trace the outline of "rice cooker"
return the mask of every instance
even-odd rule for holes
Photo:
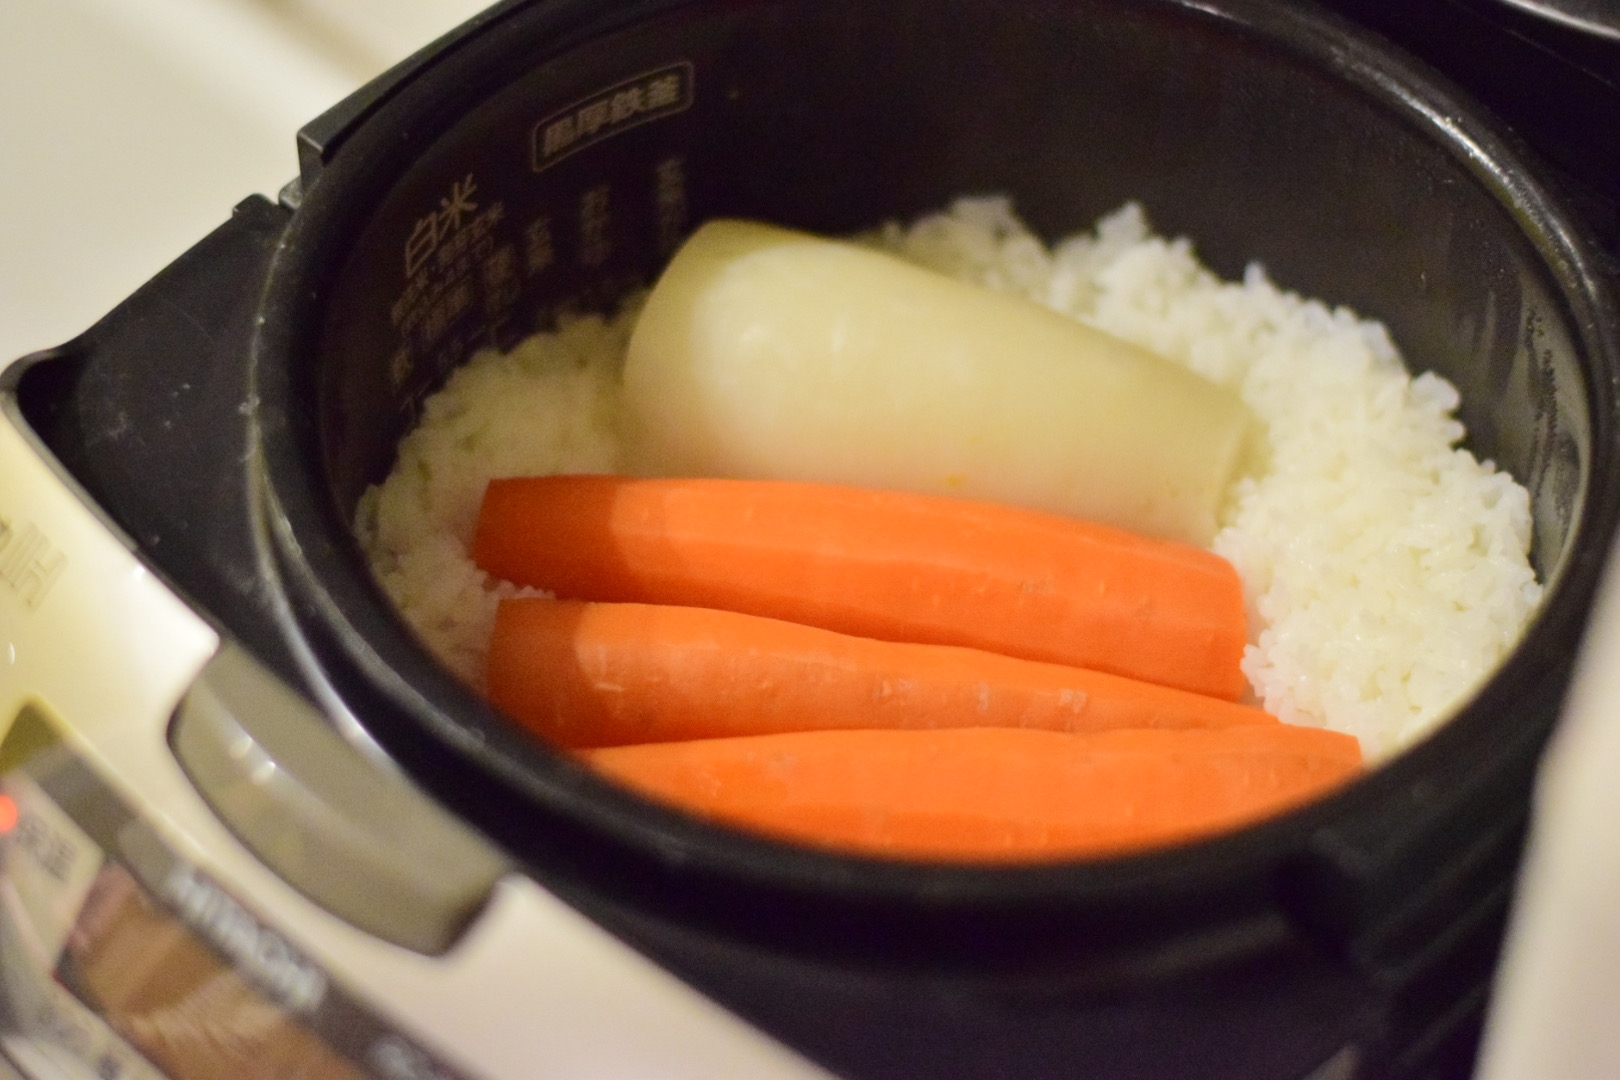
[[[274,201],[257,197],[78,339],[5,368],[0,398],[0,1075],[32,1078],[455,1077],[1224,1077],[1329,1080],[1467,1075],[1474,1057],[1541,749],[1554,723],[1620,505],[1614,176],[1592,149],[1620,127],[1620,99],[1595,37],[1486,0],[1328,7],[1229,0],[507,0],[390,71],[300,132],[297,176]],[[1458,385],[1471,446],[1528,484],[1546,601],[1513,654],[1448,724],[1337,794],[1233,834],[1129,856],[1028,866],[929,865],[819,852],[737,833],[636,798],[522,735],[429,657],[370,578],[349,527],[356,502],[445,375],[480,347],[505,347],[569,310],[601,310],[651,277],[697,222],[730,214],[840,234],[986,192],[1004,192],[1048,239],[1074,231],[1130,198],[1228,277],[1258,259],[1281,285],[1383,319],[1407,353]]]

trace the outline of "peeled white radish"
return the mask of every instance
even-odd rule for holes
[[[1249,414],[1235,395],[1145,350],[1026,301],[967,284],[871,249],[752,222],[717,220],[702,226],[677,253],[652,291],[629,344],[625,372],[632,468],[642,473],[811,480],[983,498],[1078,516],[1153,535],[1207,545],[1216,528],[1216,515],[1242,452]]]

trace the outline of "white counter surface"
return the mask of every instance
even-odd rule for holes
[[[483,8],[487,0],[3,0],[0,4],[0,363],[73,337],[227,217],[233,204],[253,193],[272,195],[296,173],[296,130],[376,73]]]

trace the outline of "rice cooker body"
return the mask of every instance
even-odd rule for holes
[[[1039,1075],[1082,1066],[1105,1075],[1394,1075],[1467,1058],[1516,864],[1535,759],[1554,717],[1617,510],[1614,416],[1620,357],[1612,299],[1575,227],[1489,120],[1428,71],[1322,11],[1255,0],[1025,3],[982,0],[515,2],[503,3],[315,122],[301,135],[301,175],[278,206],[250,199],[236,217],[75,347],[173,360],[162,335],[188,340],[206,391],[242,421],[196,438],[222,473],[137,499],[134,466],[95,495],[168,537],[176,517],[208,522],[218,545],[251,552],[251,587],[201,576],[190,594],[454,811],[505,848],[540,881],[722,1002],[838,1071],[860,1076]],[[651,276],[694,224],[723,213],[840,234],[937,208],[962,193],[1007,193],[1039,232],[1056,238],[1133,199],[1163,232],[1196,237],[1201,257],[1228,276],[1257,259],[1280,284],[1384,319],[1403,348],[1460,386],[1471,446],[1529,483],[1547,603],[1514,655],[1452,722],[1340,794],[1265,824],[1200,844],[1101,862],[995,869],[901,864],[815,853],[722,830],[629,796],[527,739],[430,660],[369,577],[348,520],[364,487],[380,479],[425,397],[478,346],[506,345],[569,310],[602,310]],[[47,364],[30,395],[50,398]],[[141,393],[136,362],[121,393]]]

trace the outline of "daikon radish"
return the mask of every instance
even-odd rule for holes
[[[1027,301],[964,283],[865,247],[751,222],[720,220],[703,225],[679,250],[650,295],[629,343],[624,376],[632,466],[639,473],[809,480],[963,496],[1065,513],[1159,537],[1207,545],[1216,528],[1217,512],[1242,456],[1249,414],[1235,395],[1160,357]]]
[[[708,608],[632,603],[597,603],[527,597],[502,600],[492,634],[488,676],[490,701],[529,730],[557,747],[575,748],[838,728],[949,728],[997,726],[1077,732],[1127,728],[1181,728],[1279,724],[1275,717],[1250,706],[1075,667],[1022,660],[976,649],[867,639],[785,621]]]
[[[505,580],[574,599],[686,605],[730,610],[891,641],[965,646],[1029,659],[1088,668],[1232,700],[1248,688],[1240,666],[1248,634],[1241,582],[1232,564],[1209,551],[1063,516],[985,502],[835,485],[726,479],[643,479],[603,475],[498,478],[487,485],[472,549],[479,566]]]

